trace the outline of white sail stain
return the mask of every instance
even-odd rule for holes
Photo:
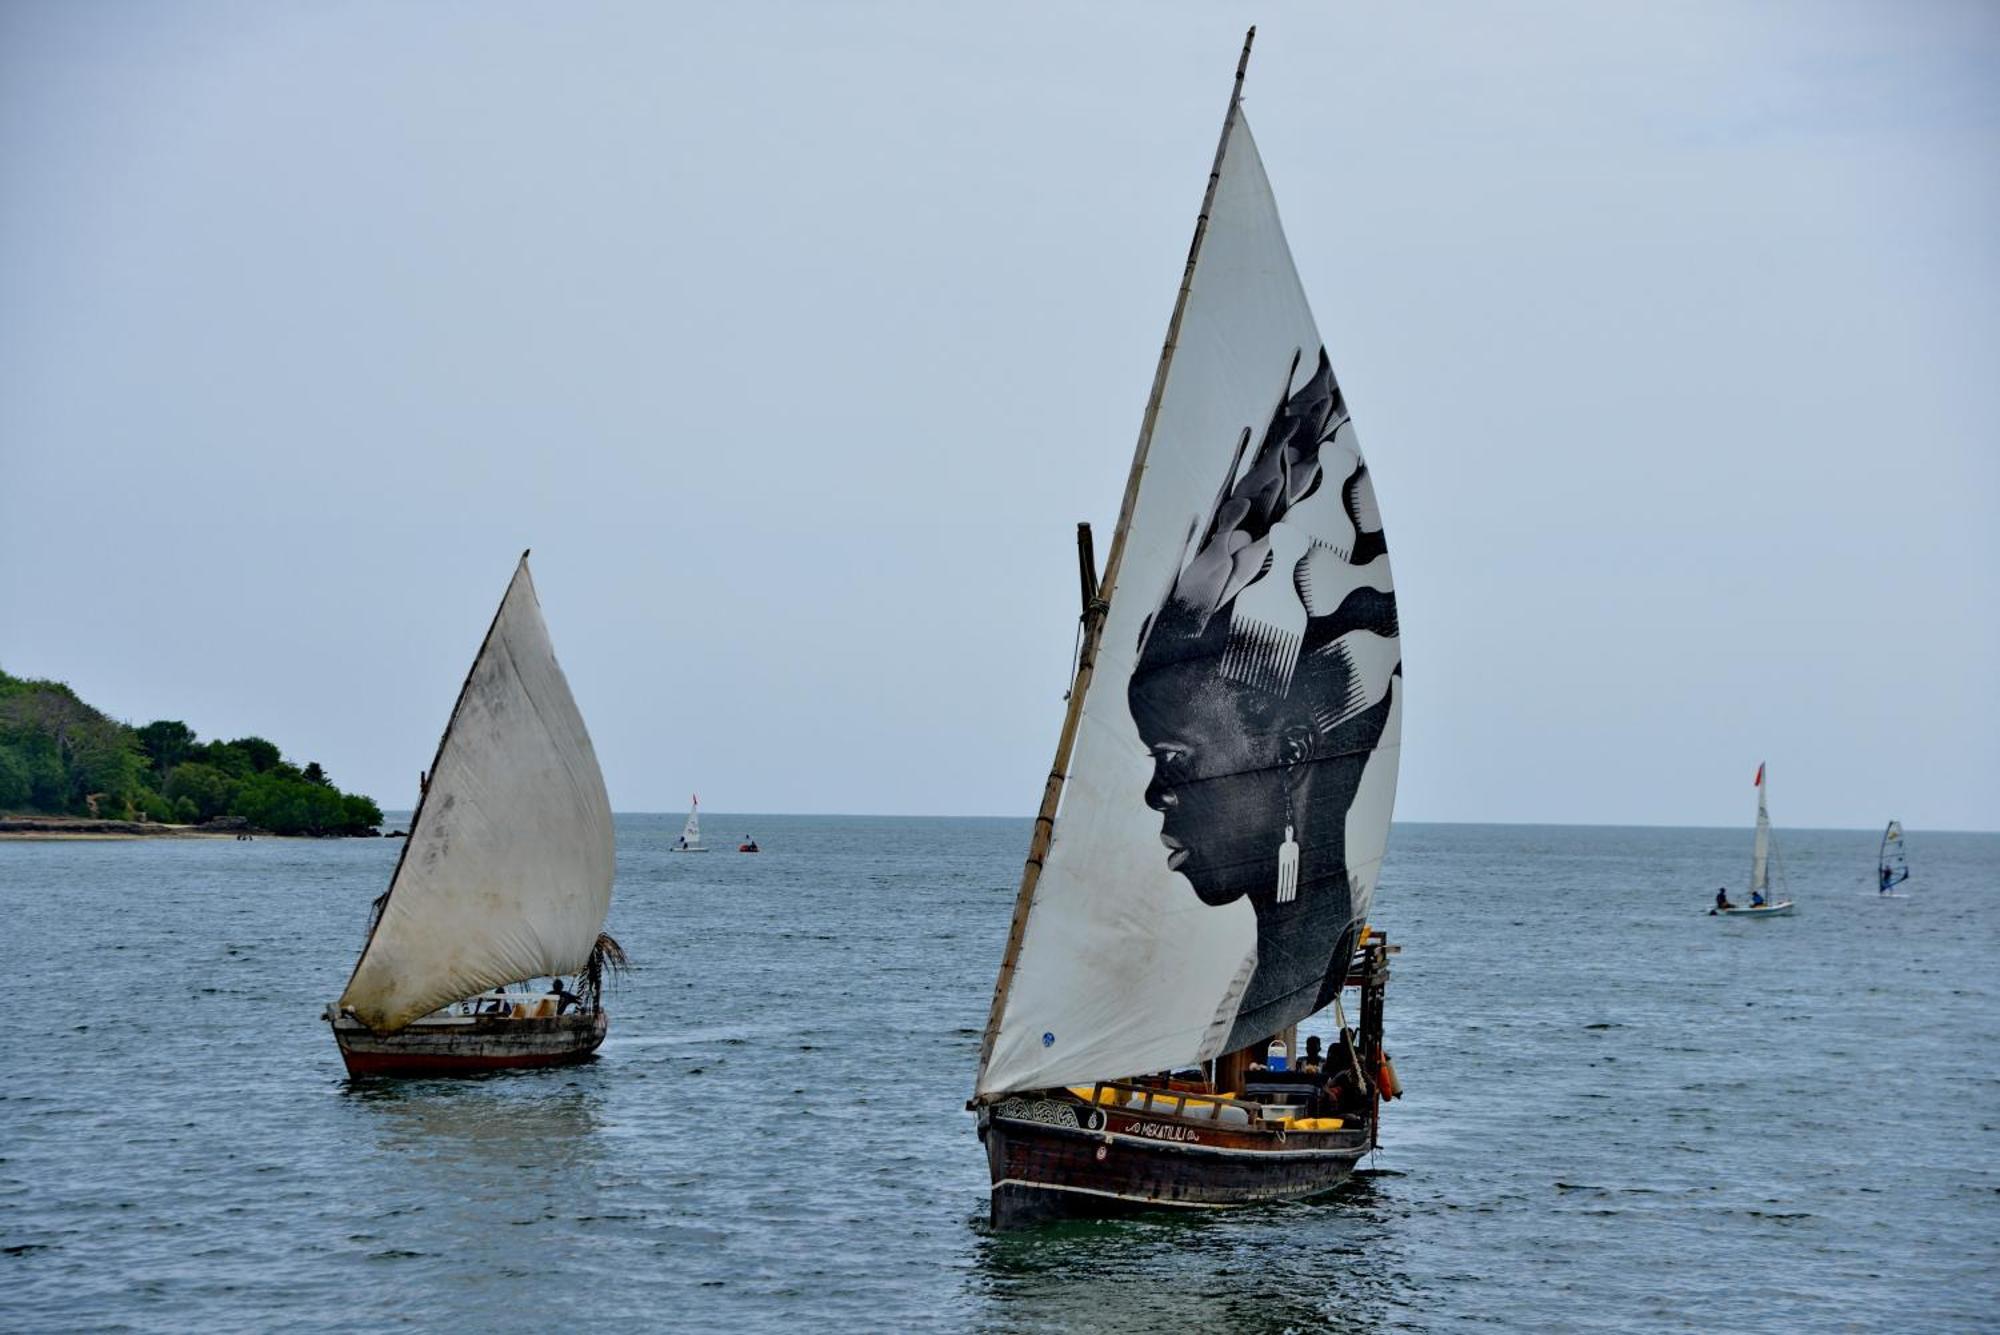
[[[552,648],[524,555],[482,646],[446,732],[382,912],[339,1004],[378,1032],[390,1032],[453,1001],[511,981],[582,971],[606,919],[613,880],[614,839],[610,806],[592,743]]]
[[[1248,432],[1260,432],[1288,387],[1271,368],[1310,369],[1321,345],[1249,126],[1237,110],[1224,146],[1215,194],[1141,480],[1063,795],[977,1092],[982,1096],[1184,1065],[1221,1053],[1258,960],[1258,921],[1248,901],[1206,905],[1167,863],[1160,816],[1143,800],[1155,766],[1126,702],[1144,623],[1173,584],[1215,504],[1217,477]],[[1355,705],[1388,701],[1387,721],[1346,818],[1347,858],[1356,919],[1365,917],[1378,875],[1393,806],[1402,699],[1396,643],[1359,632],[1341,645],[1356,667]],[[1284,561],[1300,563],[1307,606],[1360,586],[1390,591],[1387,558],[1342,570],[1357,534],[1337,500],[1344,458],[1359,462],[1351,428],[1342,425],[1323,448],[1329,484],[1300,505],[1294,532],[1274,533]],[[1275,581],[1240,601],[1235,610],[1278,648],[1279,676],[1293,663],[1299,615]],[[1358,501],[1363,518],[1373,522],[1375,500],[1364,476]],[[1293,1007],[1300,1017],[1312,1009],[1310,996]],[[1310,560],[1316,543],[1332,561]]]

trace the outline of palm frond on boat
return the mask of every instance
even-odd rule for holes
[[[624,972],[632,966],[629,958],[617,941],[608,933],[600,932],[579,978],[578,992],[591,1011],[601,1010],[605,983],[610,975]]]

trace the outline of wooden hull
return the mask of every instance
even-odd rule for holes
[[[333,1022],[334,1035],[350,1076],[430,1077],[471,1075],[494,1071],[564,1065],[588,1060],[602,1043],[608,1030],[608,1014],[599,1012],[538,1019],[494,1017],[425,1018],[393,1034],[378,1034],[344,1015]]]
[[[1335,1131],[1286,1133],[1254,1127],[1202,1124],[1201,1119],[1151,1115],[1114,1108],[1096,1108],[1060,1097],[1028,1095],[1006,1099],[982,1109],[980,1132],[986,1144],[991,1180],[991,1217],[994,1228],[1015,1228],[1055,1219],[1105,1217],[1152,1210],[1202,1211],[1311,1198],[1346,1182],[1370,1143],[1365,1123]]]

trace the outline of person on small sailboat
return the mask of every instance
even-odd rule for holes
[[[1728,899],[1725,887],[1719,887],[1716,893],[1715,908],[1720,911],[1730,910],[1736,906]]]

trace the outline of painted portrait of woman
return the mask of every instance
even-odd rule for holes
[[[1257,957],[1228,1043],[1233,1048],[1258,1040],[1336,996],[1362,922],[1348,859],[1348,815],[1396,705],[1401,669],[1396,607],[1379,515],[1339,387],[1323,349],[1312,364],[1297,355],[1262,437],[1245,428],[1205,524],[1197,522],[1177,576],[1144,629],[1126,698],[1154,765],[1145,801],[1161,815],[1166,863],[1209,906],[1247,898],[1257,917]]]

